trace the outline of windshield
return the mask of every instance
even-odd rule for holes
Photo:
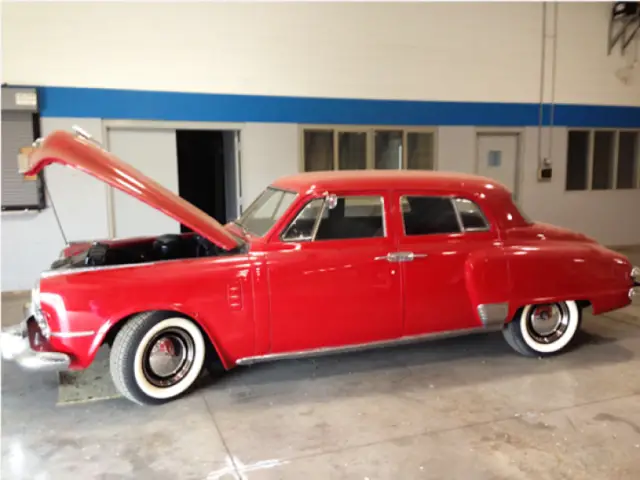
[[[295,199],[297,195],[296,193],[269,187],[256,199],[235,223],[253,235],[263,237],[275,224],[289,208]]]

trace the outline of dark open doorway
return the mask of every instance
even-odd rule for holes
[[[234,138],[235,132],[231,131],[199,130],[176,130],[176,134],[178,165],[178,177],[179,195],[213,217],[222,224],[234,219],[233,212],[235,208],[235,157]],[[184,226],[180,226],[183,233],[190,230]]]

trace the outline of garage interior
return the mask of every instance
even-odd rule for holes
[[[639,2],[559,3],[254,3],[150,4],[16,2],[2,5],[3,37],[1,279],[3,328],[21,322],[34,283],[69,240],[103,239],[185,232],[186,226],[82,173],[53,165],[36,178],[24,179],[17,172],[16,151],[40,136],[78,124],[106,148],[223,223],[237,219],[261,190],[280,176],[306,171],[363,169],[452,171],[485,175],[506,185],[529,218],[582,232],[640,264],[640,70]],[[1,478],[6,479],[375,479],[640,479],[640,304],[637,298],[625,309],[596,316],[585,313],[582,330],[569,352],[553,358],[533,359],[514,355],[499,332],[363,352],[261,364],[202,375],[194,393],[158,407],[140,407],[120,398],[109,377],[109,347],[103,347],[91,368],[78,373],[26,372],[8,361],[1,364]]]

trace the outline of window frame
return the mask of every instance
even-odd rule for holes
[[[339,133],[366,133],[366,166],[365,170],[375,170],[375,132],[402,131],[402,168],[399,170],[408,170],[408,135],[413,133],[424,134],[428,133],[432,135],[433,141],[433,169],[424,171],[438,171],[438,134],[437,127],[433,126],[420,127],[410,126],[394,126],[386,125],[382,126],[372,125],[343,125],[301,124],[299,127],[299,159],[298,163],[300,172],[306,172],[305,151],[305,132],[309,131],[332,132],[333,158],[333,169],[330,171],[339,171]]]
[[[400,194],[398,198],[399,206],[399,213],[401,217],[402,229],[402,236],[405,238],[428,237],[438,236],[463,235],[467,233],[486,233],[492,231],[492,225],[487,216],[478,203],[473,200],[460,195],[425,194]],[[451,203],[455,214],[459,231],[442,233],[432,233],[416,235],[408,235],[406,231],[405,214],[402,207],[402,201],[407,197],[424,197],[446,199]],[[461,200],[468,201],[476,206],[485,223],[486,227],[481,228],[477,227],[466,228],[464,227],[461,215],[455,200]]]
[[[612,191],[624,191],[640,189],[640,129],[636,128],[588,128],[568,128],[565,156],[565,171],[564,192],[569,193],[577,193],[591,191],[601,192]],[[568,167],[569,151],[569,132],[584,132],[588,133],[587,149],[587,163],[586,167],[587,173],[586,184],[586,188],[582,189],[567,189],[567,180],[569,173]],[[613,132],[614,136],[613,140],[612,163],[610,167],[612,171],[609,188],[593,188],[593,176],[594,158],[595,136],[595,132]],[[618,188],[618,171],[619,153],[620,133],[624,132],[636,133],[637,137],[637,149],[635,163],[635,170],[636,174],[635,185],[629,188]]]
[[[389,230],[388,213],[386,206],[386,193],[358,193],[354,194],[344,193],[331,193],[327,195],[311,198],[303,204],[300,209],[296,212],[291,221],[286,224],[282,229],[278,239],[284,243],[312,243],[330,241],[360,241],[364,240],[368,241],[378,239],[388,239]],[[338,199],[352,197],[379,197],[382,215],[382,227],[383,229],[382,236],[339,239],[340,238],[317,240],[316,238],[323,215],[327,207],[328,200],[331,195],[335,195]],[[285,238],[286,234],[292,225],[308,205],[319,199],[323,200],[321,209],[319,211],[314,223],[311,238],[289,239]]]

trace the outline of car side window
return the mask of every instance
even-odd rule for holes
[[[454,200],[455,206],[460,216],[460,220],[465,231],[485,231],[489,229],[489,225],[481,210],[476,203],[470,200],[461,198],[457,198]]]
[[[425,196],[406,196],[401,198],[401,208],[403,217],[404,231],[406,236],[438,234],[460,233],[461,230],[454,205],[450,198],[445,197]]]
[[[311,240],[313,236],[313,232],[315,225],[324,203],[324,199],[314,199],[306,204],[291,223],[283,235],[283,240],[288,241],[296,241]],[[327,217],[326,208],[323,213],[323,217]]]
[[[384,211],[383,200],[381,196],[345,196],[337,198],[336,206],[331,209],[325,208],[326,215],[320,221],[315,240],[351,239],[385,237]]]

